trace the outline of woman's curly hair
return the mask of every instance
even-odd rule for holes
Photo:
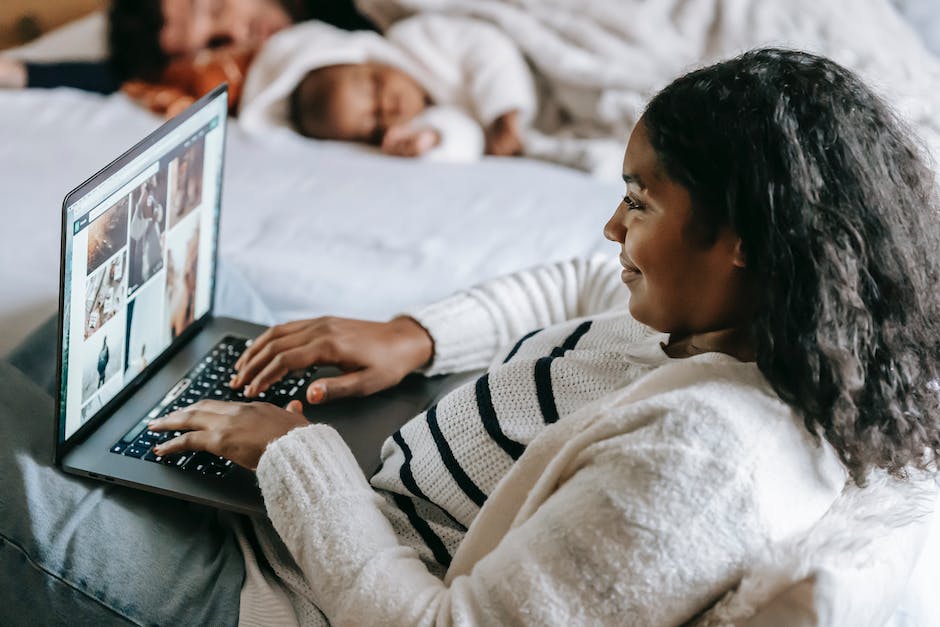
[[[940,402],[937,390],[940,350],[939,196],[924,152],[890,108],[853,73],[829,60],[803,52],[762,48],[688,74],[671,83],[650,102],[643,118],[653,147],[670,177],[689,188],[693,201],[694,224],[709,240],[725,225],[739,234],[745,259],[762,293],[753,327],[758,366],[782,399],[798,411],[811,433],[827,438],[859,486],[874,466],[902,478],[908,468],[928,468],[940,452]]]

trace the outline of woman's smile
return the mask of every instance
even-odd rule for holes
[[[621,255],[620,258],[620,262],[624,269],[621,274],[621,278],[624,283],[628,285],[633,282],[640,279],[642,275],[641,271],[632,263],[625,256]]]

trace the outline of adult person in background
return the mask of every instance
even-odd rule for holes
[[[125,81],[133,79],[157,80],[172,59],[207,49],[229,46],[255,50],[272,34],[296,22],[314,19],[348,30],[375,29],[373,24],[357,12],[351,0],[113,0],[109,10],[109,59],[95,62],[30,63],[0,56],[0,88],[34,88],[71,87],[104,94],[115,93]]]

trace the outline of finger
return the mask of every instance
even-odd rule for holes
[[[214,439],[209,431],[189,431],[153,447],[154,454],[161,456],[166,456],[174,453],[186,451],[197,451],[204,450],[219,455],[222,453],[212,450]]]
[[[176,411],[162,417],[149,421],[147,424],[148,429],[155,431],[183,430],[190,430],[194,428],[192,422],[192,413],[184,411]]]
[[[401,125],[395,125],[388,128],[382,138],[381,149],[388,154],[394,154],[395,146],[401,142],[400,141],[406,129]]]
[[[181,411],[196,413],[196,412],[220,415],[233,415],[240,412],[247,405],[243,403],[210,399],[205,399],[185,408]]]
[[[312,405],[348,397],[363,396],[374,392],[381,388],[377,380],[376,372],[372,369],[364,369],[337,376],[318,379],[311,383],[307,389],[307,399]]]
[[[205,429],[211,427],[219,415],[232,414],[240,408],[241,404],[210,400],[204,400],[195,404],[170,413],[165,416],[149,421],[148,428],[155,431]]]
[[[284,352],[278,353],[245,388],[245,395],[250,397],[264,391],[290,371],[309,364],[310,347],[299,347]]]
[[[292,413],[299,414],[303,414],[303,406],[300,401],[295,399],[289,402],[285,408],[288,411]]]
[[[253,340],[235,363],[235,369],[238,370],[256,354],[266,346],[268,342],[286,335],[292,334],[303,328],[311,322],[308,320],[299,320],[273,326],[269,328]]]
[[[303,345],[307,340],[307,336],[298,330],[297,332],[271,340],[251,357],[238,371],[231,383],[232,388],[236,388],[249,383],[267,366],[277,359],[279,355],[293,348]]]

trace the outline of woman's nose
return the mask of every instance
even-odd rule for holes
[[[624,242],[627,230],[620,205],[604,226],[603,231],[605,238],[613,242],[622,243]]]

